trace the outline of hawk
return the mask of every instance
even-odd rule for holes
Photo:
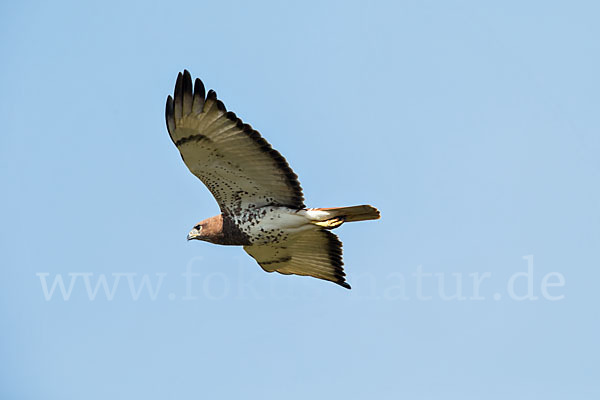
[[[381,213],[371,205],[331,208],[305,208],[302,190],[298,178],[282,155],[277,151],[251,126],[244,123],[219,100],[215,91],[211,90],[206,93],[202,80],[196,79],[193,85],[190,73],[186,70],[178,74],[173,97],[168,96],[166,104],[166,123],[169,134],[189,170],[205,184],[218,203],[221,213],[197,223],[189,233],[187,239],[201,240],[220,245],[240,245],[265,271],[308,276],[330,281],[349,289],[342,266],[342,244],[336,235],[329,231],[347,222],[378,219]]]

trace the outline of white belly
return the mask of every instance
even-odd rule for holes
[[[311,220],[307,215],[305,210],[295,210],[284,207],[277,207],[271,206],[256,209],[245,213],[236,219],[236,223],[245,234],[249,236],[249,240],[254,244],[259,243],[265,244],[275,242],[281,242],[298,233],[311,229],[318,229],[315,225],[311,224]]]

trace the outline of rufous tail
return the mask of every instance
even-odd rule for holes
[[[327,208],[313,208],[308,211],[318,211],[326,213],[323,219],[315,224],[327,228],[335,228],[345,222],[349,222],[379,219],[380,217],[380,212],[375,208],[369,205],[359,205],[359,206]]]

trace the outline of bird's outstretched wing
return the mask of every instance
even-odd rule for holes
[[[292,236],[284,242],[261,245],[244,246],[244,250],[257,261],[260,266],[267,272],[278,272],[282,274],[293,274],[313,277],[331,281],[350,290],[350,286],[345,280],[345,275],[342,265],[342,243],[335,234],[325,230],[311,230]]]
[[[210,90],[206,96],[203,83],[197,78],[192,90],[192,80],[188,70],[178,74],[173,98],[169,95],[166,105],[166,120],[169,133],[189,170],[206,185],[217,201],[223,213],[231,215],[237,215],[241,210],[269,205],[285,206],[300,209],[304,207],[302,190],[296,176],[283,156],[277,151],[249,125],[244,123],[232,112],[228,112],[214,91]]]

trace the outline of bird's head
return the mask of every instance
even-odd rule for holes
[[[204,221],[195,225],[192,230],[188,233],[187,238],[187,240],[206,240],[205,236],[203,233],[203,227],[205,226]]]
[[[222,239],[223,234],[222,229],[222,219],[221,214],[204,220],[196,224],[193,228],[189,233],[187,237],[188,240],[200,240],[209,242],[214,243],[219,243],[220,239]]]

